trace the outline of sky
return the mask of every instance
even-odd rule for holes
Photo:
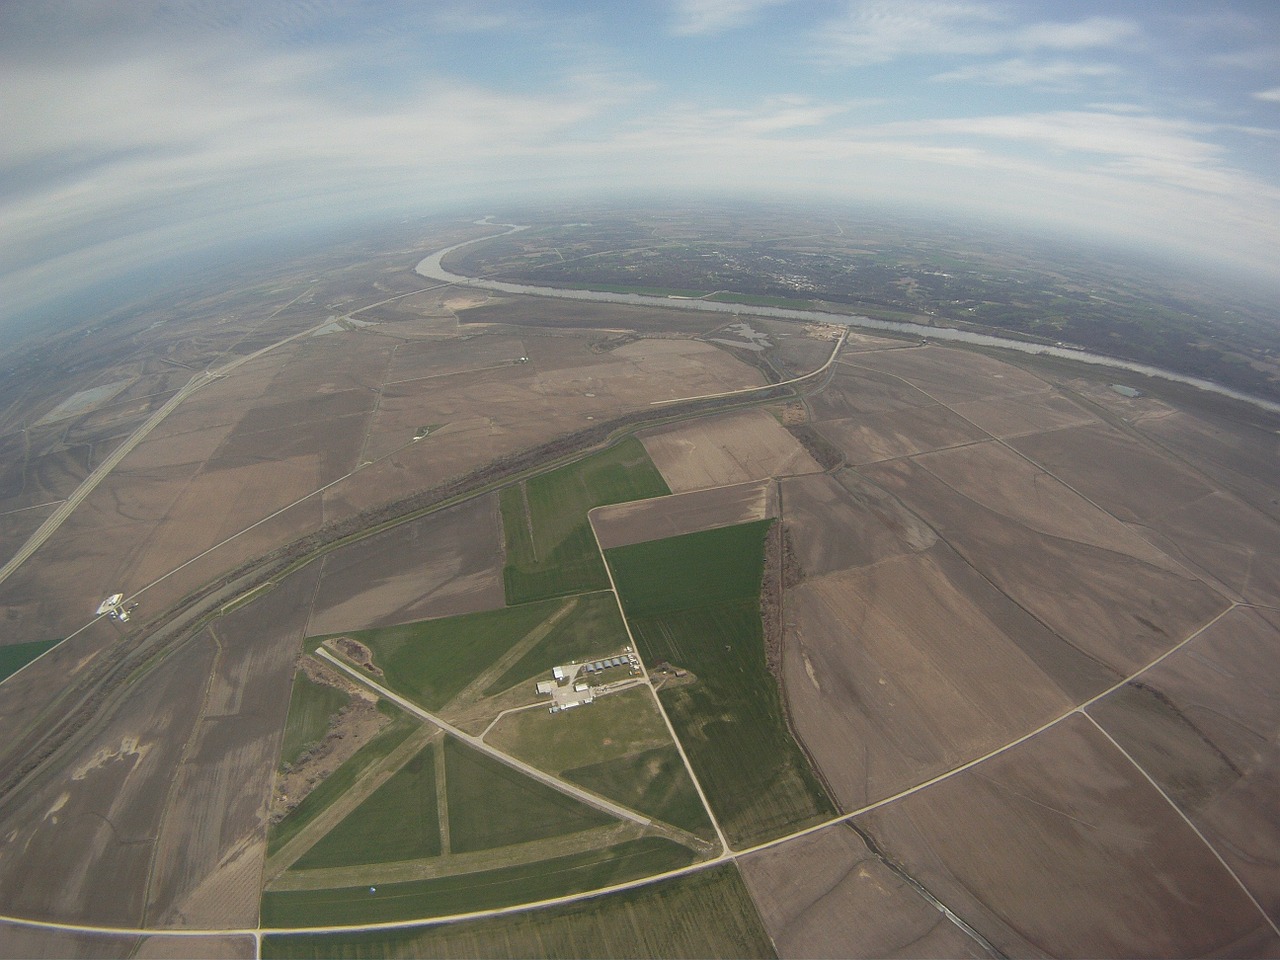
[[[1280,280],[1280,2],[1074,0],[757,0],[404,2],[230,0],[30,2],[8,0],[0,8],[0,322],[54,298],[180,254],[193,254],[281,231],[468,208],[481,215],[508,201],[699,193],[873,204],[1014,223],[1222,263]]]

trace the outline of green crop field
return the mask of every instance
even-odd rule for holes
[[[717,839],[714,830],[681,758],[674,746],[664,746],[618,758],[595,763],[564,771],[562,776],[567,780],[637,811],[710,840]]]
[[[554,773],[570,768],[621,757],[637,751],[671,743],[669,734],[648,689],[636,688],[604,696],[589,704],[553,715],[544,709],[524,711],[504,717],[485,739],[486,743],[543,770]],[[619,667],[605,674],[605,679],[615,673],[618,680],[630,675]]]
[[[450,737],[445,744],[446,780],[451,848],[454,852],[476,851],[568,834],[615,822],[614,818],[542,783]]]
[[[635,957],[711,957],[774,958],[771,940],[735,866],[728,864],[597,899],[511,915],[414,929],[328,935],[282,935],[263,938],[262,957],[289,960],[329,957],[339,960],[370,960],[374,958],[475,958],[571,957],[594,958]]]
[[[313,744],[323,738],[328,728],[331,717],[350,702],[348,694],[334,687],[313,681],[303,671],[298,671],[294,679],[283,740],[281,755],[281,764],[293,764]]]
[[[442,852],[436,789],[434,746],[430,743],[296,862],[291,869],[307,869],[358,865],[438,856]]]
[[[686,848],[663,838],[647,837],[604,848],[533,863],[457,875],[379,885],[316,890],[265,892],[262,901],[262,925],[279,927],[358,924],[447,915],[526,903],[585,891],[683,867],[691,863],[695,855]]]
[[[562,603],[553,600],[384,628],[351,632],[341,635],[355,638],[369,647],[377,664],[385,673],[384,685],[428,710],[439,710],[513,645],[559,609]],[[315,638],[312,645],[317,645],[322,638]]]
[[[586,515],[593,507],[667,495],[670,491],[639,441],[631,436],[616,445],[528,480],[523,491],[518,487],[505,488],[500,499],[508,559],[504,572],[507,602],[511,604],[608,588],[607,577]]]
[[[613,594],[607,591],[579,597],[577,606],[567,617],[556,625],[549,634],[484,691],[484,696],[493,696],[519,683],[549,675],[550,667],[575,661],[579,662],[621,652],[629,640]]]
[[[607,555],[628,618],[646,617],[709,606],[729,601],[758,600],[763,569],[764,535],[773,520],[764,520],[717,529],[639,543],[610,550]]]
[[[46,641],[38,641],[0,646],[0,681],[4,680],[53,647],[60,643],[61,639]]]
[[[351,787],[369,766],[388,755],[418,727],[417,721],[386,701],[379,701],[378,708],[392,718],[392,722],[322,782],[285,818],[271,827],[269,832],[268,855],[273,854]]]
[[[763,566],[764,535],[770,520],[623,547],[609,552],[609,559],[639,650],[649,665],[664,659],[693,673],[693,683],[663,688],[659,695],[724,831],[736,846],[760,842],[835,815],[836,811],[787,728],[777,682],[767,668],[758,598]]]

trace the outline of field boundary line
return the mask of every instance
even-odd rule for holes
[[[1090,722],[1130,763],[1151,785],[1203,843],[1231,877],[1267,923],[1275,934],[1280,938],[1280,928],[1261,905],[1215,847],[1166,791],[1112,735],[1094,718],[1083,708],[1081,712]]]

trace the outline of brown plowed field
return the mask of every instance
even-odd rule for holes
[[[962,352],[946,347],[929,346],[909,350],[881,351],[858,358],[859,365],[899,377],[917,387],[940,403],[956,403],[1002,396],[1043,392],[1047,386],[1045,381],[1019,368],[995,359],[967,351]]]
[[[986,439],[985,433],[945,407],[936,404],[914,408],[870,414],[856,418],[825,421],[821,424],[821,433],[833,442],[845,455],[848,462],[855,465],[901,457]]]
[[[307,633],[315,635],[385,626],[436,617],[494,609],[503,606],[502,543],[496,495],[488,495],[394,528],[345,547],[327,556]]]
[[[1046,389],[1033,393],[1002,396],[954,404],[953,408],[957,413],[987,432],[999,438],[1007,438],[1096,422],[1097,418],[1075,402],[1055,391]]]
[[[929,405],[934,402],[921,391],[897,377],[843,361],[836,361],[830,382],[807,399],[814,421],[821,421],[861,417],[869,414]]]
[[[739,867],[780,958],[982,958],[995,956],[957,926],[866,847],[866,843],[849,826],[837,825],[739,860]]]
[[[1120,519],[1129,522],[1147,522],[1174,509],[1194,503],[1212,492],[1214,488],[1181,462],[1110,426],[1095,424],[1022,437],[1011,443],[1016,449]]]
[[[386,375],[386,383],[391,384],[403,381],[483,369],[494,366],[514,363],[526,353],[521,338],[496,335],[479,335],[443,340],[418,341],[400,344],[396,348]]]
[[[854,471],[845,469],[835,475],[819,474],[786,478],[780,481],[784,520],[801,574],[812,577],[873,563],[930,548],[938,539],[933,531],[886,492],[864,480]]]
[[[458,311],[459,320],[464,324],[489,323],[534,327],[569,328],[589,330],[622,330],[703,333],[723,324],[723,315],[699,313],[685,310],[668,310],[619,304],[595,303],[530,296],[514,296],[494,299],[482,306]]]
[[[849,811],[932,777],[1027,733],[1068,709],[1073,701],[1019,644],[1052,650],[1055,640],[940,544],[928,551],[804,582],[790,592],[786,607],[792,626],[783,645],[783,678],[793,725],[843,808]]]
[[[1177,569],[1170,559],[1136,532],[1021,456],[999,443],[988,442],[913,458],[913,464],[923,468],[951,488],[953,498],[970,501],[1030,530],[1053,537],[1069,540],[1134,557],[1165,569]]]
[[[133,956],[134,960],[253,960],[257,956],[256,945],[253,938],[248,936],[196,937],[161,936],[146,937]]]
[[[72,754],[66,777],[24,794],[0,819],[0,833],[8,841],[0,846],[0,899],[8,912],[26,917],[93,924],[135,926],[142,923],[148,873],[169,787],[199,713],[207,681],[217,650],[207,638],[198,638],[172,654],[140,681],[101,723],[100,731]]]
[[[641,434],[641,441],[671,490],[675,493],[790,475],[821,472],[821,468],[790,433],[765,410],[753,409],[660,428]]]
[[[215,622],[210,629],[218,647],[218,658],[203,701],[200,719],[187,745],[182,765],[172,772],[174,786],[156,844],[147,920],[155,924],[201,927],[248,927],[257,921],[261,867],[265,854],[268,807],[297,657],[320,571],[312,564],[258,600]]]
[[[1064,538],[1043,534],[963,496],[915,462],[897,461],[863,468],[866,474],[901,498],[909,508],[923,517],[969,562],[984,574],[996,587],[1088,657],[1124,675],[1130,674],[1211,620],[1227,606],[1227,600],[1191,575],[1172,570],[1170,561],[1151,563],[1117,550],[1080,542],[1069,530]]]
[[[1177,802],[1272,916],[1280,915],[1280,701],[1273,694],[1273,678],[1280,674],[1280,612],[1236,608],[1185,647],[1130,684],[1091,707],[1089,712]]]
[[[1277,465],[1280,461],[1280,434],[1272,429],[1201,416],[1184,411],[1170,411],[1166,416],[1140,421],[1134,427],[1154,438],[1177,454],[1188,458],[1225,486],[1254,506],[1280,520],[1280,495],[1276,490]]]
[[[602,548],[607,550],[626,545],[759,520],[778,516],[774,481],[752,481],[746,483],[597,508],[589,512],[590,520]]]
[[[139,938],[135,936],[121,936],[85,934],[0,923],[0,957],[30,960],[62,960],[70,956],[85,960],[125,960],[132,957],[139,944]]]
[[[1204,844],[1151,785],[1087,719],[1077,715],[997,757],[857,819],[883,852],[1008,956],[1138,957],[1274,955],[1280,945],[1262,916]]]

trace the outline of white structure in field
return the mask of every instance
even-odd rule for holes
[[[130,615],[129,610],[122,605],[123,597],[122,593],[115,593],[101,602],[96,612],[98,616],[105,614],[116,620],[123,622],[129,620]]]

